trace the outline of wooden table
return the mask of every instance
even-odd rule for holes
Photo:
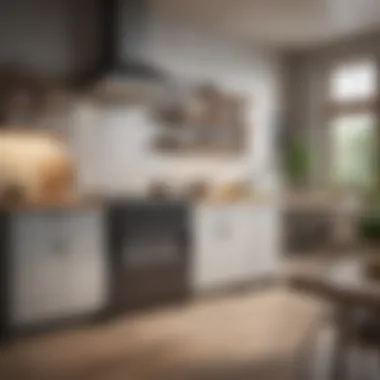
[[[319,273],[300,273],[289,275],[289,282],[292,287],[308,294],[320,297],[325,300],[330,301],[335,310],[336,346],[335,353],[335,357],[333,361],[333,378],[341,380],[345,379],[345,354],[350,342],[352,335],[352,316],[359,312],[378,314],[380,315],[380,280],[378,281],[368,278],[365,272],[365,260],[346,259],[338,262],[323,272]]]

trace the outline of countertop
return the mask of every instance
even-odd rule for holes
[[[157,202],[161,203],[170,202],[182,202],[187,204],[191,207],[209,207],[207,206],[217,207],[245,205],[250,206],[259,206],[272,205],[277,203],[275,197],[265,196],[257,196],[232,199],[220,199],[214,198],[194,200],[171,198],[164,199],[146,198],[121,197],[91,196],[89,197],[84,197],[61,200],[49,201],[44,200],[27,202],[21,202],[5,204],[0,204],[0,212],[32,212],[53,211],[57,210],[64,211],[72,211],[81,210],[99,207],[104,207],[114,202],[119,203],[124,201],[128,203],[135,202]]]
[[[76,199],[71,199],[55,201],[45,201],[21,202],[17,202],[6,204],[0,204],[0,212],[12,213],[13,212],[32,212],[55,211],[73,211],[82,210],[101,207],[105,204],[103,200],[90,198],[74,198]]]

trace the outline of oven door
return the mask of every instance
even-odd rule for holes
[[[187,257],[188,246],[187,241],[187,219],[180,213],[175,213],[171,210],[153,208],[149,209],[144,208],[138,209],[118,208],[110,219],[110,224],[114,223],[113,252],[113,283],[112,300],[113,308],[117,311],[136,309],[160,305],[184,299],[188,293],[189,287]]]

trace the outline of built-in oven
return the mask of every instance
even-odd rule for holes
[[[129,202],[119,201],[113,203],[110,208],[108,221],[109,231],[109,245],[111,264],[111,292],[110,297],[111,309],[116,312],[157,306],[186,299],[189,293],[189,213],[187,204],[165,201],[161,202],[139,201]]]

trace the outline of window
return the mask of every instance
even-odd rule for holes
[[[375,118],[369,114],[356,114],[349,116],[342,116],[335,118],[332,122],[332,126],[331,130],[332,134],[332,173],[336,183],[343,186],[351,186],[370,187],[374,185],[374,181],[376,177],[375,156],[374,136]]]
[[[330,79],[330,101],[341,103],[363,100],[368,100],[375,97],[376,93],[376,83],[377,71],[375,63],[372,61],[369,60],[355,63],[344,64],[337,67],[332,71]]]
[[[332,70],[329,80],[329,104],[331,108],[328,121],[330,134],[331,158],[330,172],[332,181],[335,186],[370,188],[375,184],[377,171],[376,159],[377,123],[375,104],[377,93],[377,68],[374,62],[369,60],[353,63],[343,64]]]

